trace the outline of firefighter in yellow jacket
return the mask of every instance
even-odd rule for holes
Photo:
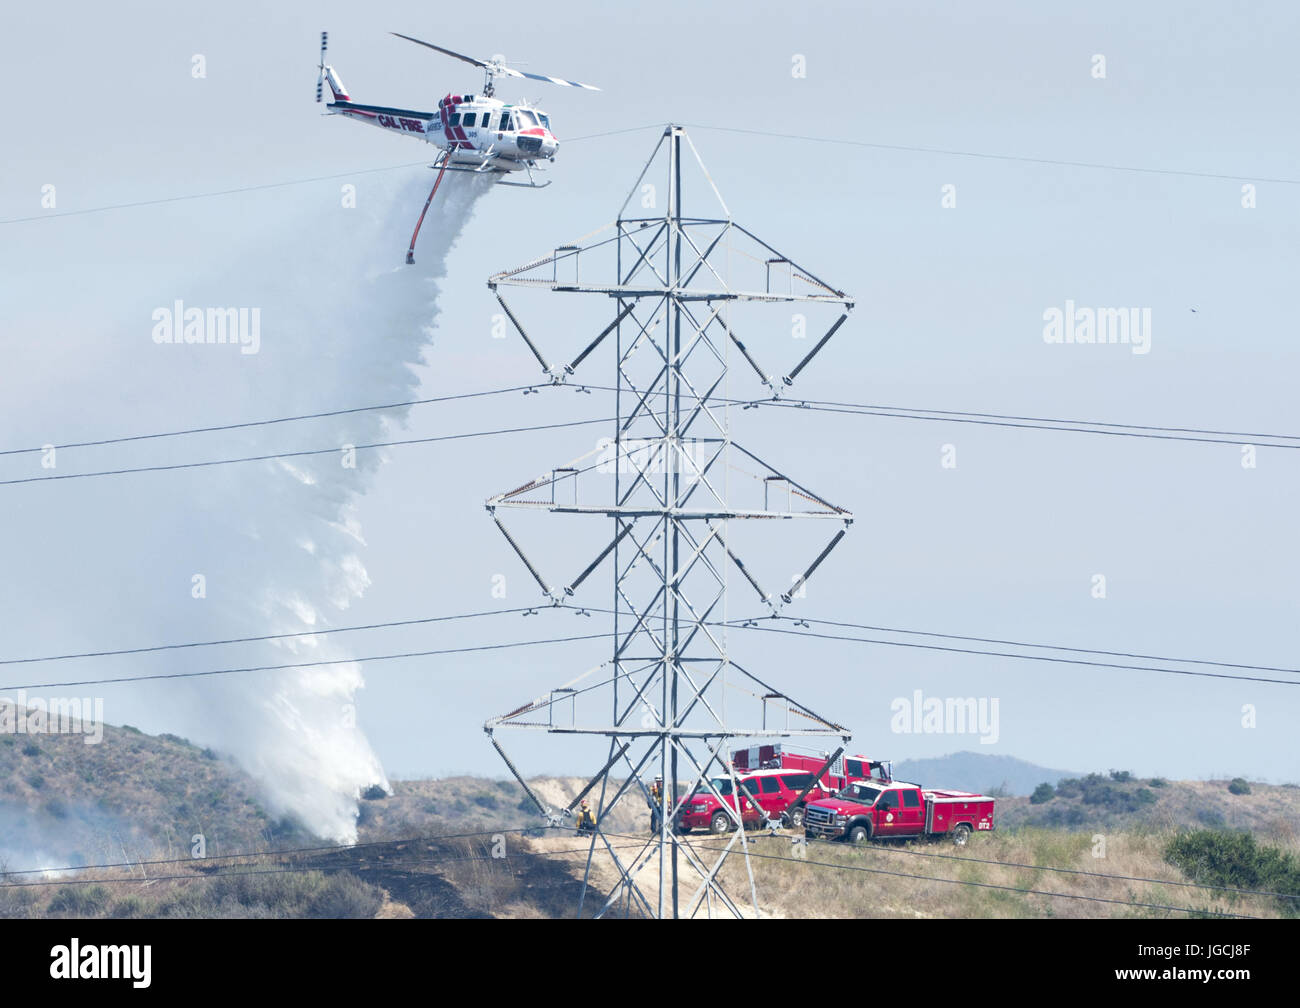
[[[651,812],[651,822],[650,833],[654,835],[660,833],[660,813],[663,797],[663,777],[656,777],[649,791]]]
[[[577,816],[577,835],[590,834],[594,834],[596,827],[596,820],[593,812],[589,806],[588,802],[584,799],[580,804]]]

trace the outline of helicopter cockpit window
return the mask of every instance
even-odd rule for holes
[[[476,122],[476,113],[472,112],[463,114],[462,125],[466,127],[474,127]]]
[[[532,128],[537,126],[537,121],[534,115],[531,111],[523,110],[518,110],[517,115],[520,129]]]
[[[460,125],[461,114],[457,111],[456,113],[452,113],[449,119],[449,125],[453,127]]]
[[[549,117],[545,114],[539,112],[537,114],[542,126],[549,131],[550,129]]]
[[[502,111],[501,120],[498,128],[503,131],[510,131],[514,129],[510,113]]]

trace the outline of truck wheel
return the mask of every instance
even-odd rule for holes
[[[801,806],[797,806],[788,810],[788,818],[790,827],[797,830],[803,828],[805,809]]]
[[[732,828],[732,824],[729,816],[724,812],[719,811],[715,813],[710,822],[710,831],[714,834],[719,835],[731,832]]]
[[[954,827],[951,834],[954,845],[959,846],[965,846],[971,834],[971,828],[968,824],[962,823]]]
[[[852,827],[848,834],[848,841],[855,845],[867,843],[871,837],[870,830],[865,826],[860,824]]]

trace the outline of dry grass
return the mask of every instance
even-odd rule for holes
[[[837,844],[810,843],[806,862],[795,858],[790,836],[752,840],[754,852],[790,860],[763,857],[751,859],[761,908],[783,917],[856,918],[860,917],[1063,918],[1183,918],[1187,913],[1132,905],[1141,903],[1267,917],[1279,917],[1278,906],[1271,898],[1244,896],[1166,884],[1096,877],[1101,874],[1183,882],[1191,880],[1164,860],[1163,851],[1172,834],[1162,830],[1129,831],[1106,835],[1104,857],[1094,857],[1092,835],[1031,828],[974,837],[964,850],[945,844],[874,845],[856,850]],[[749,893],[743,860],[731,857],[721,875],[733,896]],[[1032,868],[1004,867],[1008,863],[1078,869],[1078,875]],[[929,880],[945,879],[988,886],[964,885]],[[719,847],[716,839],[701,846]],[[1287,849],[1296,853],[1294,840]]]

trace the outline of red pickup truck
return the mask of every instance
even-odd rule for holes
[[[992,831],[995,799],[988,796],[952,790],[924,789],[916,785],[902,782],[879,783],[875,781],[852,783],[835,795],[807,803],[803,820],[806,837],[832,839],[860,843],[873,839],[950,836],[955,845],[964,845],[973,831]]]
[[[740,790],[742,820],[747,827],[756,827],[767,821],[780,821],[796,829],[802,828],[806,803],[826,797],[857,780],[889,782],[889,763],[852,755],[836,762],[827,770],[828,753],[817,756],[784,751],[777,745],[738,751],[732,754],[732,763]],[[716,834],[735,830],[736,797],[729,777],[716,777],[708,781],[712,788],[701,784],[684,801],[676,823],[679,832],[688,833],[693,829],[707,829]],[[826,770],[819,779],[816,774],[820,770]],[[808,792],[799,800],[806,787]]]
[[[829,792],[814,782],[814,773],[796,770],[766,769],[736,776],[740,791],[742,819],[746,826],[756,826],[766,819],[777,819],[789,808],[791,821],[797,827],[803,824],[803,808],[790,808],[804,789],[812,782],[805,801],[821,798]],[[679,832],[688,833],[693,829],[704,828],[715,834],[731,832],[736,828],[735,817],[737,795],[733,793],[730,777],[716,777],[709,780],[712,789],[702,784],[684,801],[677,822]],[[727,803],[725,808],[714,794],[714,790]]]

